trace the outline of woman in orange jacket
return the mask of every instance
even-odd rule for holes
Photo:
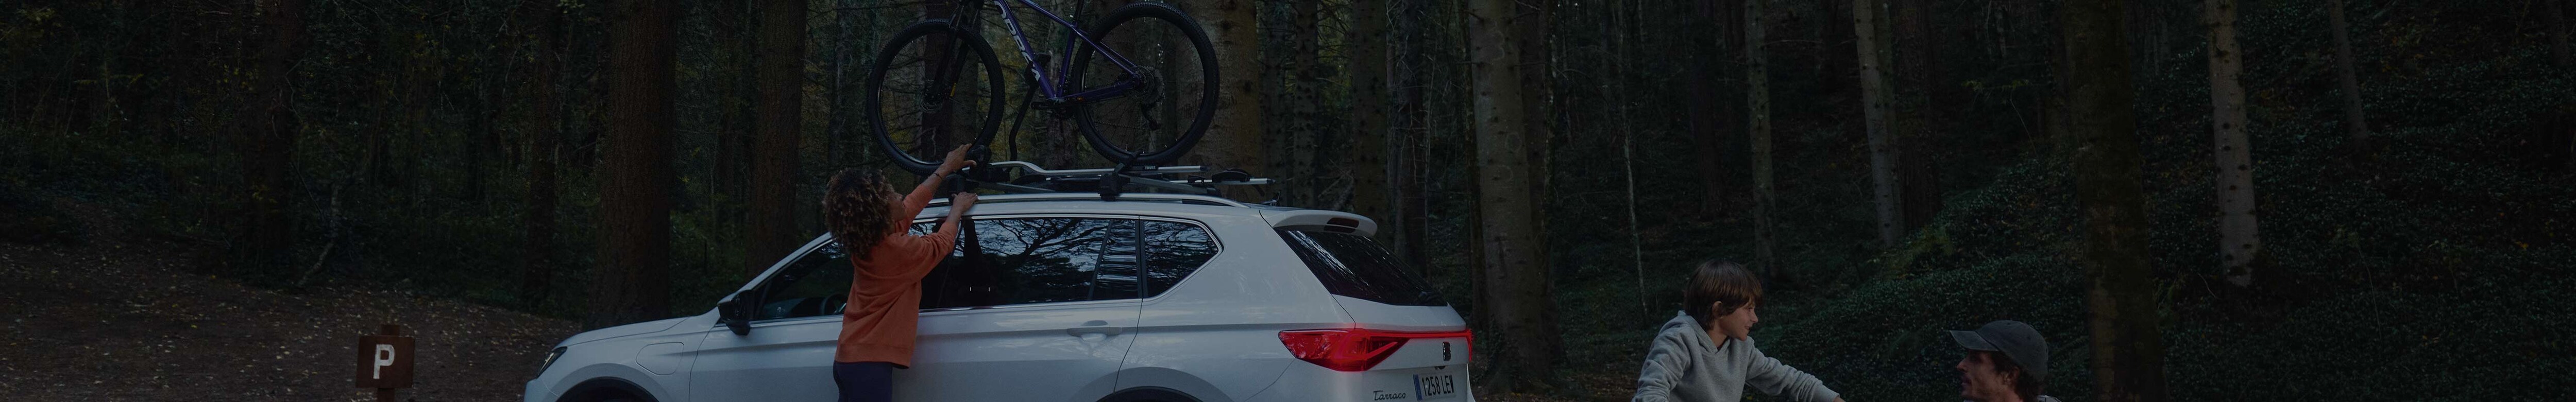
[[[920,213],[935,194],[945,176],[974,163],[963,159],[969,146],[961,146],[947,154],[941,166],[908,194],[896,194],[885,178],[871,171],[846,169],[836,174],[829,183],[822,203],[825,225],[852,261],[854,273],[832,370],[841,401],[891,401],[893,369],[909,367],[917,328],[921,280],[952,252],[961,220],[977,199],[973,192],[953,193],[950,210],[936,232],[921,236],[906,235],[911,219]]]

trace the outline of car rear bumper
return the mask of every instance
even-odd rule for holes
[[[1376,402],[1420,401],[1425,402],[1474,402],[1466,365],[1462,363],[1458,365],[1358,372],[1340,372],[1309,364],[1305,364],[1285,370],[1278,382],[1259,393],[1246,398],[1243,402],[1327,401]],[[1421,400],[1414,380],[1417,375],[1435,375],[1439,374],[1454,375],[1455,390],[1453,394]]]

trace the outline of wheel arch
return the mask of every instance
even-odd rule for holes
[[[1141,386],[1121,390],[1101,399],[1100,402],[1205,402],[1180,390],[1156,386]]]
[[[621,378],[611,377],[601,377],[588,380],[574,386],[557,399],[561,402],[581,402],[598,401],[621,395],[644,402],[658,402],[651,392],[636,384]]]

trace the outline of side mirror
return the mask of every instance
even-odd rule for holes
[[[749,290],[729,295],[718,303],[717,308],[721,322],[725,325],[735,334],[739,336],[748,334],[751,330],[749,325],[751,302],[745,299],[750,297]]]

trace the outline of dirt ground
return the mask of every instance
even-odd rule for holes
[[[358,339],[388,322],[403,325],[405,334],[417,337],[416,386],[399,394],[406,401],[517,401],[547,348],[579,330],[577,323],[397,291],[346,286],[319,286],[293,294],[249,286],[227,279],[189,274],[191,261],[181,247],[125,235],[103,211],[67,206],[90,230],[83,245],[0,243],[0,345],[0,399],[35,401],[373,401],[372,392],[354,388],[353,377],[359,364]]]
[[[405,401],[517,401],[546,349],[581,329],[573,322],[367,285],[321,285],[292,293],[246,285],[227,278],[190,274],[194,261],[183,246],[129,235],[105,211],[72,204],[62,206],[90,230],[81,244],[0,244],[0,333],[0,400],[59,401],[374,401],[372,391],[355,388],[352,377],[359,366],[358,336],[374,333],[380,324],[395,323],[416,339],[416,384],[399,395]],[[1503,395],[1478,386],[1482,402],[1625,400],[1625,376],[1590,372],[1573,375],[1577,391]]]

